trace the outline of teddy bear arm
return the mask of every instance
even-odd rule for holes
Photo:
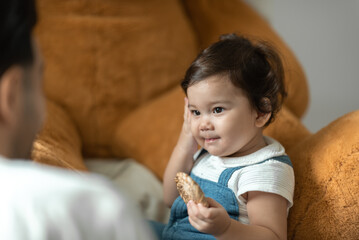
[[[33,146],[32,159],[37,162],[59,167],[75,170],[87,170],[82,157],[81,150],[81,146],[82,146],[79,134],[73,121],[64,108],[57,104],[49,100],[47,101],[47,115],[43,129],[39,134]]]
[[[288,235],[290,239],[337,239],[339,235],[343,239],[357,239],[359,235],[359,228],[356,226],[359,221],[359,170],[358,166],[359,162],[359,110],[358,110],[341,117],[311,136],[305,139],[289,150],[288,153],[292,160],[296,179],[296,184],[294,198],[294,205],[291,210],[289,217]]]

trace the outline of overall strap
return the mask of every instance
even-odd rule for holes
[[[245,167],[250,166],[261,164],[267,161],[272,160],[278,161],[286,164],[290,166],[290,167],[294,167],[293,166],[288,156],[286,155],[281,155],[283,156],[279,156],[267,159],[263,161],[253,164],[236,167],[225,169],[221,174],[219,178],[218,183],[225,186],[228,186],[228,182],[234,172]]]

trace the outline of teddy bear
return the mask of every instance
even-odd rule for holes
[[[183,119],[183,102],[184,94],[179,85],[187,68],[199,51],[218,39],[221,34],[234,33],[268,41],[276,47],[283,59],[288,96],[275,122],[265,129],[265,134],[274,138],[283,144],[293,163],[296,181],[294,204],[288,216],[288,239],[356,239],[359,235],[359,193],[359,111],[352,112],[336,120],[316,133],[311,133],[300,121],[309,104],[308,87],[303,69],[290,49],[260,15],[244,2],[236,0],[135,0],[38,0],[39,23],[36,32],[46,63],[43,86],[47,101],[47,116],[45,125],[34,144],[32,158],[38,162],[77,171],[89,171],[85,163],[85,158],[122,158],[131,157],[148,169],[161,180],[167,162],[179,135]]]

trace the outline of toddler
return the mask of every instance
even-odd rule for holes
[[[294,175],[292,165],[282,145],[275,140],[263,135],[262,130],[273,121],[286,94],[284,84],[282,63],[277,53],[268,45],[262,42],[252,43],[248,39],[232,34],[222,36],[220,40],[201,52],[186,72],[182,85],[186,95],[183,127],[176,146],[172,154],[164,175],[164,199],[166,204],[171,207],[171,215],[168,225],[154,224],[158,235],[162,239],[287,239],[287,213],[293,203]],[[187,172],[200,185],[208,200],[209,208],[191,201],[186,205],[179,196],[174,179],[177,172]]]

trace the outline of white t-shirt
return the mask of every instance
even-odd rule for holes
[[[256,164],[268,159],[285,155],[285,149],[280,143],[273,139],[268,137],[264,137],[267,144],[267,146],[253,153],[246,156],[233,158],[227,157],[219,157],[211,155],[207,153],[202,156],[197,160],[195,162],[192,173],[199,177],[215,182],[217,182],[221,173],[228,168],[243,166],[248,166],[235,171],[229,180],[228,186],[235,194],[238,201],[240,217],[239,216],[239,221],[245,224],[249,224],[246,201],[242,196],[242,194],[252,191],[260,191],[278,194],[288,200],[288,210],[293,204],[294,184],[295,186],[294,172],[292,167],[285,163],[273,160],[266,161],[260,164]],[[194,159],[197,159],[200,150],[195,154]]]
[[[23,240],[43,240],[47,239],[66,240],[77,240],[84,239],[88,240],[147,239],[154,239],[148,227],[140,217],[139,213],[130,205],[120,193],[115,190],[110,183],[100,176],[84,173],[76,173],[27,161],[17,160],[10,160],[0,157],[0,239]]]

